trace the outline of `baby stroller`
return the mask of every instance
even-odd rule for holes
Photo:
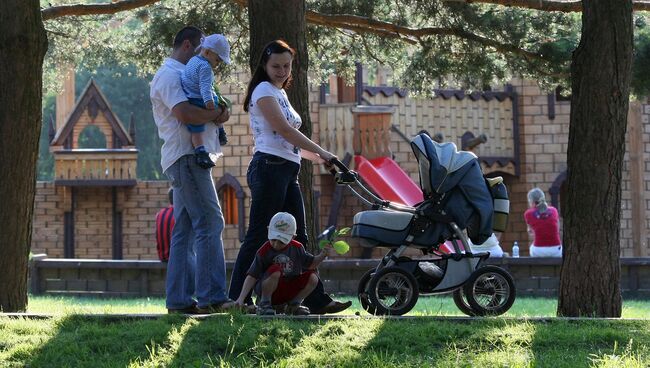
[[[351,236],[359,238],[363,247],[384,247],[390,249],[377,266],[363,274],[358,286],[358,297],[364,310],[375,315],[403,315],[413,308],[420,294],[425,295],[453,292],[454,302],[463,313],[472,316],[497,315],[505,313],[515,301],[515,288],[513,278],[506,270],[496,266],[480,266],[490,253],[471,253],[467,237],[475,244],[481,244],[491,236],[493,230],[504,231],[509,209],[507,193],[501,178],[484,179],[476,155],[469,152],[458,151],[453,143],[436,143],[427,134],[419,134],[410,143],[419,165],[420,183],[425,200],[412,207],[389,202],[377,197],[361,183],[356,173],[336,159],[332,171],[338,184],[345,185],[372,210],[358,212],[354,217]],[[416,248],[422,251],[424,259],[412,259],[403,255],[408,248]],[[454,253],[443,253],[439,246],[448,239],[453,245]],[[371,199],[367,199],[353,188],[352,183],[362,189]]]

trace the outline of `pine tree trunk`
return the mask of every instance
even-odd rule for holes
[[[620,266],[620,236],[621,186],[633,51],[632,0],[582,1],[582,36],[579,47],[574,51],[572,66],[572,92],[568,154],[567,197],[563,203],[564,223],[564,258],[561,273],[558,315],[577,316],[621,317]]]
[[[35,189],[35,179],[41,123],[42,81],[42,68],[43,58],[47,49],[47,39],[41,18],[39,1],[35,0],[2,0],[0,4],[0,135],[2,142],[0,146],[0,171],[2,175],[0,182],[0,196],[3,208],[0,214],[0,310],[4,312],[25,311],[27,303],[27,289],[28,257],[31,241],[32,219]]]
[[[306,39],[305,0],[249,0],[248,5],[250,36],[250,64],[252,72],[257,65],[263,46],[274,39],[282,39],[287,41],[290,46],[295,49],[297,54],[293,64],[293,80],[292,85],[287,91],[291,104],[300,115],[302,119],[301,132],[311,139],[312,129],[309,108],[308,66],[309,64]],[[302,189],[305,205],[306,226],[311,246],[315,244],[315,234],[319,229],[314,229],[313,206],[313,167],[310,161],[302,160],[299,182]]]

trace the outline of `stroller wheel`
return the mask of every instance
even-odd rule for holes
[[[361,278],[358,285],[358,298],[360,302],[363,309],[369,313],[374,315],[376,312],[376,308],[371,302],[369,298],[369,293],[368,288],[370,280],[377,269],[374,268],[367,271]]]
[[[393,266],[381,269],[371,277],[368,287],[369,297],[370,302],[376,309],[374,314],[381,315],[402,315],[407,313],[413,308],[417,301],[419,294],[419,286],[414,276],[407,271],[401,268]]]
[[[475,270],[463,286],[463,291],[471,308],[476,316],[500,315],[508,311],[515,301],[516,293],[514,282],[512,277],[508,272],[501,268],[493,265],[488,265]]]
[[[469,316],[476,316],[476,314],[471,307],[468,302],[464,292],[464,288],[462,286],[453,291],[453,300],[455,304],[459,309],[463,313]]]

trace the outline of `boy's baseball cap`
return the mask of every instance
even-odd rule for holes
[[[275,214],[270,221],[268,231],[268,238],[270,241],[274,239],[282,241],[284,244],[288,244],[293,238],[296,233],[296,227],[297,227],[295,218],[290,214],[286,212],[280,212]]]
[[[209,50],[214,52],[227,64],[231,64],[230,55],[230,46],[227,40],[224,35],[218,34],[213,34],[206,37],[202,40],[201,47]]]

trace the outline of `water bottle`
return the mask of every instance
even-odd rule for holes
[[[519,258],[519,248],[518,243],[519,242],[515,241],[512,248],[512,257],[515,258]]]

